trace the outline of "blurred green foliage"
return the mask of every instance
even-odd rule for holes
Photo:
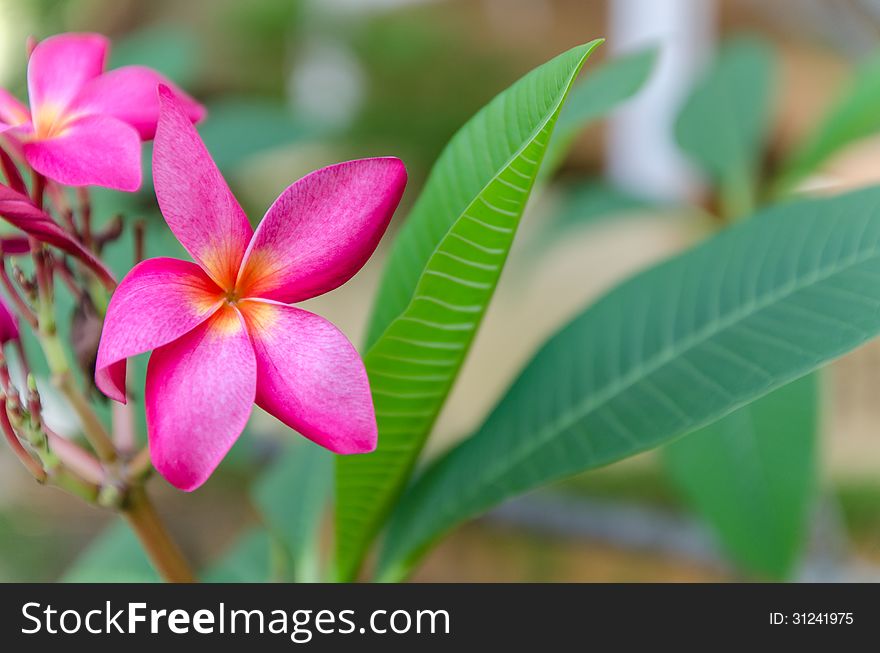
[[[822,121],[803,143],[792,152],[784,163],[776,181],[775,192],[780,194],[791,190],[795,184],[814,171],[843,147],[880,131],[880,53],[876,53],[860,65],[848,87],[834,102]]]
[[[197,83],[200,64],[202,58],[199,45],[190,32],[179,25],[167,24],[151,26],[126,35],[124,39],[116,41],[113,45],[108,67],[113,68],[133,65],[150,67],[158,71],[183,88],[188,88]]]
[[[270,532],[292,563],[292,576],[299,582],[315,582],[322,579],[320,527],[329,505],[333,490],[333,453],[303,438],[298,438],[286,446],[284,453],[261,476],[253,489],[253,500]]]
[[[248,530],[241,534],[232,547],[225,555],[206,570],[201,576],[204,582],[224,583],[247,582],[267,582],[271,580],[283,581],[288,579],[283,575],[279,578],[273,578],[270,573],[272,566],[273,543],[265,530]]]
[[[0,512],[0,582],[49,582],[54,580],[60,566],[64,565],[71,554],[69,536],[61,539],[52,524],[46,522],[45,516],[25,509],[18,510],[13,506],[5,506]],[[25,471],[20,475],[25,479]]]
[[[734,217],[749,213],[755,208],[761,161],[770,124],[774,85],[774,52],[765,42],[753,38],[742,37],[725,43],[689,95],[679,114],[675,128],[677,140],[683,151],[691,157],[719,190],[720,205],[725,217]]]
[[[542,178],[547,178],[555,172],[570,149],[573,141],[589,124],[600,119],[639,92],[648,80],[655,66],[660,53],[657,48],[647,48],[618,56],[599,66],[573,88],[560,115],[558,123],[550,144],[542,171]]]
[[[510,61],[496,53],[479,48],[461,32],[450,28],[441,21],[431,20],[430,12],[435,10],[429,7],[386,15],[359,23],[350,34],[350,45],[366,69],[369,91],[364,108],[352,128],[350,138],[369,143],[386,142],[405,154],[407,162],[416,172],[427,169],[453,134],[484,104],[516,76]]]
[[[322,135],[320,129],[310,125],[295,116],[291,110],[279,102],[270,100],[258,100],[251,98],[225,97],[208,105],[208,116],[199,130],[208,149],[221,170],[230,170],[237,166],[246,165],[249,157],[264,151],[293,144],[299,141],[317,139]]]
[[[597,223],[606,220],[622,218],[626,216],[641,216],[647,214],[655,214],[663,209],[654,202],[643,198],[621,189],[604,180],[598,179],[591,179],[586,181],[570,182],[558,185],[557,190],[560,194],[557,206],[548,220],[542,227],[542,237],[541,244],[548,246],[556,242],[572,229]]]
[[[160,580],[137,539],[126,523],[120,520],[116,520],[92,541],[86,551],[64,574],[61,580],[65,582],[156,582]]]
[[[789,576],[804,545],[817,487],[817,455],[818,391],[816,375],[808,375],[744,407],[663,449],[667,469],[686,499],[718,533],[722,544],[742,568],[765,577],[779,580]]]

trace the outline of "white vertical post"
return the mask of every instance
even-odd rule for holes
[[[618,185],[647,197],[662,200],[685,200],[692,197],[698,186],[698,180],[675,144],[673,130],[677,113],[694,79],[711,55],[715,34],[716,0],[610,0],[609,45],[613,55],[657,44],[661,49],[656,68],[650,80],[636,98],[617,111],[610,121],[607,148],[607,170],[609,178]]]

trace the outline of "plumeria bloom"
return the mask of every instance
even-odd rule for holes
[[[0,89],[0,132],[6,131],[21,148],[23,156],[31,167],[48,178],[66,186],[96,185],[126,191],[136,191],[141,182],[141,140],[149,140],[155,133],[159,107],[155,92],[159,83],[171,86],[170,82],[149,68],[130,65],[104,73],[105,62],[109,51],[109,41],[99,34],[63,34],[50,37],[37,44],[30,57],[27,75],[30,109],[5,90]],[[189,119],[197,122],[204,114],[204,108],[179,90],[174,89]]]
[[[145,386],[145,406],[151,457],[156,469],[177,488],[193,491],[207,479],[242,432],[254,403],[318,444],[342,454],[370,452],[376,447],[377,429],[367,376],[361,358],[346,337],[324,318],[290,305],[336,288],[352,277],[373,253],[403,193],[407,172],[397,158],[377,158],[346,162],[315,171],[287,188],[268,210],[255,232],[195,131],[184,108],[167,88],[160,87],[161,110],[154,148],[153,171],[157,200],[169,227],[197,263],[167,258],[148,259],[131,269],[110,300],[97,357],[96,384],[110,398],[125,402],[125,360],[152,349]]]

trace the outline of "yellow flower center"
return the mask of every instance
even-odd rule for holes
[[[34,135],[36,139],[45,139],[59,136],[63,134],[73,117],[65,114],[57,105],[45,104],[34,114]]]

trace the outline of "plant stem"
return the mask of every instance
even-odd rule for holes
[[[89,192],[86,188],[82,187],[77,188],[77,195],[80,204],[81,232],[83,243],[89,250],[93,249],[93,238],[91,220],[91,204]]]
[[[43,424],[42,429],[46,436],[48,447],[63,464],[87,482],[99,486],[105,481],[105,472],[99,461],[91,454],[74,443],[62,437]]]
[[[49,483],[81,498],[90,503],[95,503],[100,491],[99,482],[94,482],[79,476],[71,469],[66,468],[56,454],[49,448],[47,438],[42,432],[30,431],[25,436],[39,458],[39,462],[30,456],[21,443],[7,411],[7,402],[5,396],[0,403],[0,427],[13,450],[27,469],[39,483]]]
[[[145,257],[145,235],[146,225],[145,221],[142,219],[134,223],[134,264],[136,265],[143,261]]]
[[[80,419],[84,434],[95,451],[102,460],[111,461],[116,458],[116,453],[109,435],[106,430],[77,386],[72,374],[62,345],[55,331],[41,328],[40,337],[48,365],[52,373],[53,382],[71,404]]]
[[[45,483],[48,477],[41,464],[32,457],[24,448],[17,436],[9,420],[6,410],[6,402],[4,397],[0,406],[0,427],[8,443],[17,457],[36,480],[40,483]]]
[[[117,456],[109,435],[90,405],[77,386],[69,365],[63,346],[58,336],[54,318],[51,296],[51,289],[44,289],[41,283],[40,292],[39,329],[39,338],[42,345],[47,363],[52,373],[54,383],[69,401],[80,419],[84,433],[90,444],[101,459],[107,461],[113,461]]]
[[[53,376],[53,381],[69,401],[80,419],[85,436],[101,460],[112,461],[116,459],[116,452],[109,435],[86,399],[81,393],[71,372],[65,351],[58,337],[54,311],[53,284],[54,264],[40,242],[31,237],[31,251],[34,262],[38,291],[38,310],[37,317],[39,338],[48,364]],[[46,181],[44,177],[34,171],[33,182],[33,201],[39,208],[43,208],[43,197]]]
[[[18,309],[21,316],[33,329],[37,329],[37,318],[28,304],[20,295],[13,283],[6,270],[5,260],[0,263],[0,280],[5,288],[8,295]]]
[[[79,497],[89,503],[93,504],[97,501],[100,489],[95,485],[87,482],[80,478],[70,470],[61,465],[49,472],[49,482],[59,488]]]
[[[166,582],[183,583],[191,583],[195,581],[192,571],[176,544],[170,537],[159,518],[143,487],[136,486],[131,488],[126,502],[122,509],[122,513],[136,534],[155,567]]]
[[[133,409],[131,403],[122,404],[114,401],[112,405],[113,442],[116,449],[124,458],[126,454],[133,454],[137,446],[137,440],[135,430]]]
[[[148,446],[144,446],[141,450],[134,455],[128,462],[127,467],[127,477],[134,482],[145,482],[154,470],[152,463]]]

